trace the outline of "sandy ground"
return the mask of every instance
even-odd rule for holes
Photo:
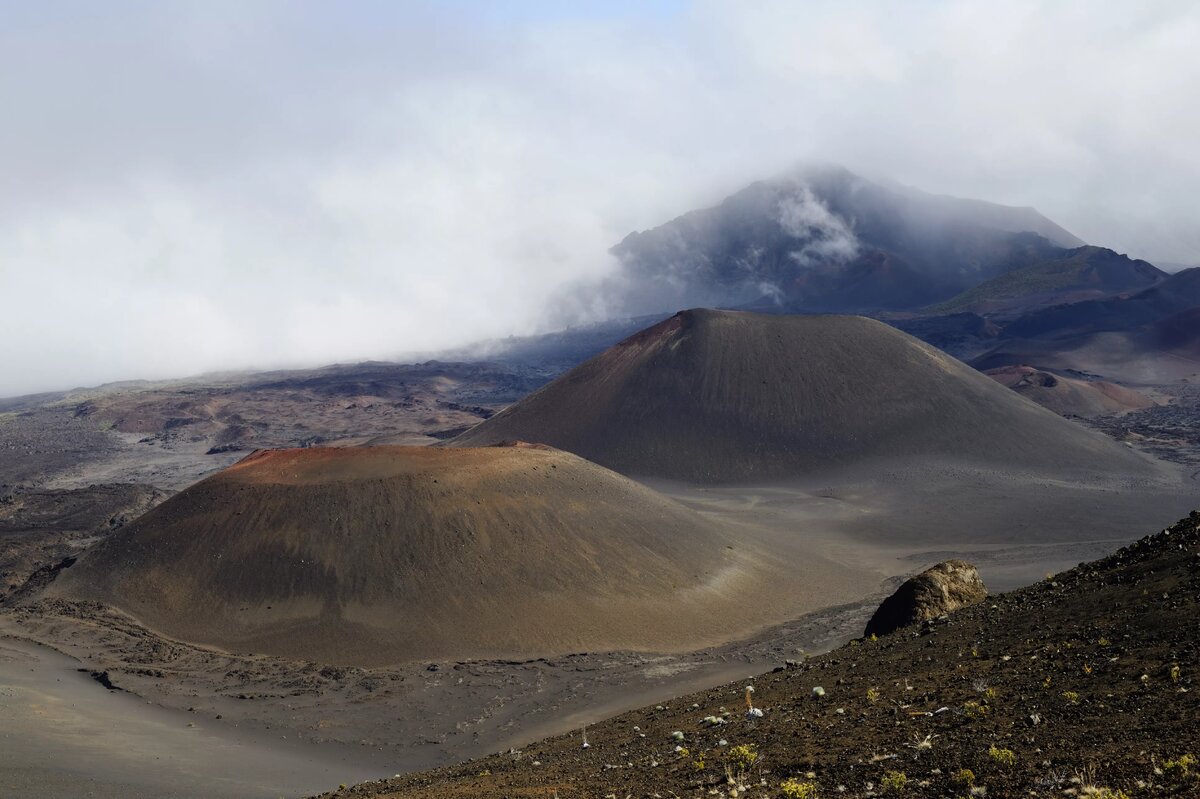
[[[16,753],[0,763],[0,780],[33,779],[27,765],[50,769],[64,796],[95,781],[116,783],[132,774],[160,785],[186,779],[179,774],[237,775],[219,752],[228,734],[250,734],[255,741],[302,740],[316,752],[347,759],[345,768],[290,773],[279,782],[275,763],[286,762],[287,750],[254,758],[228,795],[258,796],[262,785],[277,785],[280,796],[434,766],[523,745],[544,736],[576,730],[623,710],[664,701],[692,690],[764,672],[788,659],[826,650],[861,633],[863,623],[898,578],[951,555],[974,561],[993,591],[1038,581],[1045,575],[1112,550],[1165,519],[1183,514],[1199,493],[1180,468],[1170,467],[1161,481],[1137,485],[1067,483],[947,466],[920,469],[908,465],[876,468],[873,474],[832,474],[801,484],[706,488],[658,482],[652,486],[734,530],[757,548],[793,565],[797,581],[821,563],[835,563],[845,579],[806,608],[783,602],[778,618],[798,620],[764,629],[730,630],[731,643],[690,653],[583,653],[522,661],[465,660],[370,669],[339,668],[204,649],[163,639],[130,620],[97,607],[51,601],[24,611],[0,613],[0,631],[48,643],[95,668],[107,670],[116,684],[151,702],[118,717],[98,706],[87,718],[108,719],[131,742],[149,726],[185,719],[211,724],[212,748],[191,747],[192,761],[150,761],[136,744],[121,744],[129,760],[76,759],[74,744],[55,733],[25,704],[17,707],[22,729],[39,730],[41,760]],[[93,681],[76,679],[71,691],[99,690],[97,702],[116,701]],[[39,677],[41,690],[56,697],[62,688]],[[358,752],[369,771],[362,769],[347,752]],[[79,762],[74,772],[54,767],[65,762]],[[183,722],[179,734],[194,734]]]
[[[805,653],[823,652],[855,636],[884,591],[863,603],[828,609],[766,631],[752,639],[683,655],[636,653],[586,653],[520,662],[480,661],[413,665],[391,669],[351,670],[251,657],[224,656],[171,643],[81,613],[23,619],[0,613],[0,704],[5,722],[0,755],[0,787],[18,795],[123,797],[198,796],[228,797],[301,796],[347,784],[450,763],[519,746],[548,735],[582,729],[614,714],[720,683],[742,679]],[[90,670],[103,668],[122,691],[112,692],[78,669],[82,662]],[[5,633],[33,634],[56,642],[70,657]]]
[[[954,464],[924,465],[881,463],[868,468],[783,484],[701,487],[664,481],[644,481],[661,492],[727,525],[740,526],[762,543],[784,552],[808,549],[829,561],[882,578],[911,574],[942,560],[958,557],[976,564],[989,589],[1003,591],[1034,583],[1046,575],[1098,557],[1130,541],[1162,519],[1183,516],[1200,500],[1200,480],[1185,466],[1161,463],[1157,478],[1145,480],[1069,481]]]
[[[1181,754],[1200,751],[1199,651],[1194,632],[1200,625],[1200,515],[1199,511],[1160,534],[1023,590],[999,595],[919,626],[850,645],[754,679],[753,701],[763,714],[749,719],[741,712],[745,682],[724,685],[614,717],[589,728],[586,750],[577,734],[562,735],[481,760],[325,795],[324,799],[484,799],[594,799],[598,797],[875,797],[900,798],[985,796],[994,799],[1042,797],[1195,797],[1200,794],[1200,776]]]
[[[78,672],[80,662],[29,642],[0,637],[0,796],[152,798],[183,797],[273,797],[299,795],[354,779],[378,776],[379,764],[367,765],[365,752],[343,752],[287,740],[288,736],[240,730],[231,725],[151,704],[128,692],[106,689],[85,672]]]

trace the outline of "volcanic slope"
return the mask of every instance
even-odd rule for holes
[[[1031,208],[1019,208],[929,194],[904,187],[872,182],[835,165],[808,165],[774,179],[756,182],[710,208],[695,210],[651,230],[632,233],[610,251],[622,265],[619,277],[597,288],[611,304],[635,315],[694,305],[839,312],[916,309],[952,298],[980,283],[1017,268],[1062,257],[1085,243]]]
[[[1200,617],[1200,513],[1194,513],[1168,530],[1030,587],[994,597],[925,624],[849,645],[758,677],[752,698],[762,717],[747,717],[742,703],[745,681],[725,685],[611,718],[587,728],[588,749],[582,749],[578,732],[553,738],[523,748],[439,770],[361,785],[325,796],[424,799],[635,796],[724,797],[964,797],[1200,797],[1200,690],[1200,652],[1195,633]]]
[[[1024,365],[994,368],[985,372],[989,377],[1060,415],[1087,417],[1098,416],[1154,406],[1154,401],[1144,394],[1114,383],[1103,381],[1088,381],[1065,377]]]
[[[1021,472],[1052,472],[1058,477],[1088,473],[1145,474],[1150,462],[1107,438],[1065,420],[924,343],[878,321],[849,316],[782,316],[694,309],[680,313],[616,345],[450,442],[450,446],[476,446],[512,440],[540,441],[572,452],[626,474],[712,484],[813,475],[874,461],[934,460]]]
[[[176,495],[90,551],[49,586],[47,596],[103,601],[172,638],[229,649],[342,664],[369,665],[436,658],[523,657],[599,649],[686,649],[722,639],[765,617],[772,604],[761,595],[772,578],[756,563],[752,547],[728,540],[714,523],[634,482],[565,452],[547,448],[512,446],[462,450],[399,447],[300,449],[259,452]]]

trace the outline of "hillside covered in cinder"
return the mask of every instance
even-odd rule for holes
[[[744,547],[736,551],[714,523],[649,489],[568,453],[545,448],[517,446],[466,450],[396,447],[263,451],[183,491],[113,535],[59,574],[46,595],[111,604],[168,637],[241,651],[361,666],[432,658],[530,656],[597,649],[693,647],[728,635],[728,631],[773,612],[756,587],[763,576]]]
[[[1092,417],[1154,406],[1154,402],[1144,394],[1117,384],[1099,380],[1089,381],[1067,377],[1021,365],[988,370],[985,374],[1025,397],[1063,416]]]
[[[923,459],[975,464],[1016,471],[1053,471],[1061,475],[1092,472],[1137,475],[1151,468],[1148,461],[1111,440],[1058,417],[932,347],[879,321],[847,316],[784,316],[694,309],[680,313],[621,342],[453,440],[451,446],[479,446],[511,440],[541,441],[627,474],[709,483],[788,478],[876,461]]]
[[[751,697],[762,716],[747,717],[744,682],[731,683],[613,717],[586,729],[586,749],[578,732],[448,768],[370,783],[325,795],[416,799],[640,796],[719,797],[996,797],[1194,797],[1200,794],[1200,692],[1196,691],[1200,664],[1200,511],[1107,557],[917,626],[874,639],[860,639],[824,655],[793,660],[754,680]]]

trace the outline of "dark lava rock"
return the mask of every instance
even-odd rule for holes
[[[882,635],[912,624],[933,619],[950,612],[983,600],[987,595],[987,591],[974,565],[960,560],[947,560],[905,581],[898,590],[881,604],[866,626],[865,636]]]

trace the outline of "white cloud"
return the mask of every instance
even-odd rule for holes
[[[1200,231],[1191,212],[1200,173],[1200,107],[1191,100],[1200,81],[1200,8],[1184,1],[1100,6],[1085,2],[805,3],[704,3],[678,8],[629,5],[498,7],[360,3],[309,5],[261,2],[41,3],[9,7],[0,40],[0,288],[0,394],[131,377],[181,375],[207,369],[382,357],[532,329],[576,311],[546,306],[567,288],[612,269],[605,250],[631,230],[649,227],[807,158],[834,161],[933,190],[1035,207],[1088,240],[1147,257],[1200,262]]]
[[[790,194],[781,200],[778,211],[780,224],[783,230],[793,237],[804,240],[800,248],[790,254],[801,266],[829,262],[843,263],[853,258],[859,250],[859,243],[852,229],[850,222],[833,213],[807,186],[801,186],[797,192]]]

